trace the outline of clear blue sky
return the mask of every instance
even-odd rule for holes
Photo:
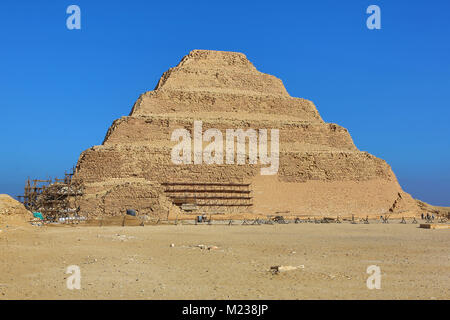
[[[21,194],[26,177],[60,176],[76,162],[81,151],[100,143],[113,120],[129,113],[131,107],[140,94],[153,89],[162,73],[175,65],[192,49],[210,49],[244,52],[259,70],[281,78],[290,94],[314,101],[325,121],[336,123],[348,128],[358,148],[385,159],[392,167],[404,189],[415,197],[437,205],[450,205],[450,125],[450,1],[418,1],[403,0],[387,1],[299,1],[89,1],[85,0],[25,1],[18,0],[0,3],[0,105],[1,109],[0,152],[0,193]],[[382,30],[369,30],[366,26],[366,8],[372,3],[381,7]],[[81,30],[67,30],[66,25],[66,7],[76,3],[81,9]]]

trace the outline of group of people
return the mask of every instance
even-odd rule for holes
[[[422,220],[426,219],[427,220],[434,220],[435,217],[433,213],[430,217],[430,215],[429,212],[428,214],[427,212],[425,217],[424,213],[422,213],[421,216]]]
[[[426,213],[426,216],[423,212],[421,215],[422,220],[426,219],[428,221],[433,221],[435,218],[434,214],[432,214]],[[380,217],[381,222],[382,221],[386,221],[388,217],[383,218],[382,214]]]

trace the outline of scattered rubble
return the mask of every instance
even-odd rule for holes
[[[299,269],[304,269],[305,266],[303,265],[299,265],[301,266],[273,266],[270,268],[270,272],[272,272],[272,274],[277,274],[283,272],[291,271]]]
[[[219,247],[214,245],[206,245],[200,244],[194,247],[197,247],[203,250],[205,249],[208,250],[215,250],[219,249]]]
[[[112,240],[118,240],[124,242],[122,241],[126,241],[137,238],[133,236],[122,235],[118,234],[115,236],[118,237]]]

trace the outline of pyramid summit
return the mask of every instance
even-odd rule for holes
[[[283,85],[281,80],[273,76],[259,72],[247,58],[242,53],[200,50],[194,50],[182,59],[180,63],[163,74],[154,91],[148,92],[140,97],[132,109],[131,116],[145,115],[163,113],[183,113],[198,112],[216,114],[227,113],[227,117],[234,116],[238,113],[257,113],[261,115],[267,114],[272,116],[277,113],[288,118],[294,116],[300,119],[312,121],[321,119],[314,105],[308,100],[290,97]]]
[[[419,210],[416,201],[402,190],[389,165],[383,160],[357,149],[348,131],[337,124],[325,123],[313,103],[306,99],[290,97],[280,79],[258,71],[243,53],[202,50],[193,50],[175,66],[164,73],[153,91],[146,92],[138,98],[129,115],[114,121],[107,133],[102,145],[93,147],[83,152],[78,161],[74,178],[83,182],[84,194],[79,204],[81,214],[88,216],[123,215],[126,209],[135,209],[138,214],[161,218],[175,215],[208,214],[230,218],[242,215],[275,215],[280,212],[294,216],[376,216],[388,214],[416,214]],[[230,164],[226,163],[172,163],[171,152],[176,142],[171,139],[174,130],[184,130],[193,138],[195,121],[202,121],[202,131],[253,130],[261,132],[265,129],[279,130],[279,167],[276,175],[264,176],[260,175],[261,163]],[[250,139],[245,142],[250,151]]]
[[[273,76],[258,72],[251,62],[242,53],[201,50],[194,50],[184,57],[178,65],[174,68],[169,69],[161,78],[155,90],[161,89],[191,91],[197,91],[233,93],[241,92],[240,93],[268,95],[277,95],[286,96],[288,95],[281,81]]]

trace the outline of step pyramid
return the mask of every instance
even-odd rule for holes
[[[80,155],[74,178],[83,182],[84,194],[78,205],[82,214],[90,216],[109,215],[123,215],[126,209],[135,209],[139,215],[161,218],[176,215],[202,214],[234,217],[239,215],[348,216],[373,216],[416,213],[418,209],[415,199],[403,191],[389,165],[383,160],[357,149],[348,131],[339,125],[324,122],[314,104],[306,99],[291,97],[280,79],[258,71],[243,53],[205,50],[194,50],[184,57],[178,65],[164,73],[153,91],[146,92],[137,99],[129,115],[113,121],[101,146],[91,147]],[[201,121],[203,134],[207,129],[217,129],[225,134],[227,129],[279,130],[279,165],[275,174],[261,175],[262,163],[233,164],[221,163],[210,164],[198,163],[175,164],[170,155],[177,142],[170,138],[175,130],[184,129],[194,137],[194,121]],[[270,136],[267,145],[272,142]]]

